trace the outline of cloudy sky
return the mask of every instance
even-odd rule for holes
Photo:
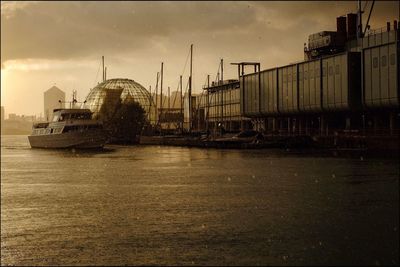
[[[150,85],[154,89],[161,62],[164,62],[164,89],[170,86],[172,91],[177,89],[179,78],[182,73],[186,84],[189,73],[188,62],[185,66],[191,44],[194,45],[193,63],[194,77],[194,92],[201,92],[206,80],[207,74],[211,74],[211,81],[215,79],[220,59],[225,59],[224,78],[236,78],[237,69],[228,63],[243,61],[260,61],[262,69],[285,64],[303,59],[303,45],[307,40],[309,34],[325,30],[336,30],[336,17],[357,11],[357,1],[336,2],[332,1],[318,2],[226,2],[154,2],[37,2],[33,1],[21,2],[1,1],[1,105],[5,106],[6,114],[13,113],[30,115],[43,113],[43,92],[54,85],[65,91],[69,101],[74,88],[78,91],[78,100],[83,101],[90,89],[100,81],[102,75],[100,70],[101,56],[104,54],[107,68],[107,78],[129,78],[138,82],[148,89]],[[376,1],[370,24],[372,28],[386,27],[386,21],[392,21],[399,17],[399,4],[395,1]],[[367,11],[370,6],[372,1],[367,2]]]

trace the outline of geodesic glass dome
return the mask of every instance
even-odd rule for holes
[[[151,97],[149,92],[141,85],[133,80],[127,79],[119,79],[113,79],[107,80],[99,84],[95,87],[91,89],[86,99],[86,103],[84,105],[85,108],[89,108],[94,114],[96,116],[102,107],[112,110],[115,105],[120,98],[123,103],[134,101],[140,104],[147,114],[149,120],[152,122],[155,111],[154,104]]]

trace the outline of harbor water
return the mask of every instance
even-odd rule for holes
[[[352,156],[343,157],[276,150],[227,150],[158,146],[108,146],[101,151],[55,150],[31,149],[26,136],[1,136],[1,265],[345,265],[399,265],[399,159]]]

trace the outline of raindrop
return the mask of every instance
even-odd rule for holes
[[[332,174],[332,178],[336,178],[336,175],[334,174]]]

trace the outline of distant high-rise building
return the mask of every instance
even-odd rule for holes
[[[52,118],[53,110],[57,108],[62,108],[64,107],[65,97],[65,92],[55,86],[51,87],[51,88],[44,92],[44,115],[46,120],[48,121],[52,120]]]
[[[5,117],[5,111],[3,106],[1,106],[1,125],[3,125]]]

